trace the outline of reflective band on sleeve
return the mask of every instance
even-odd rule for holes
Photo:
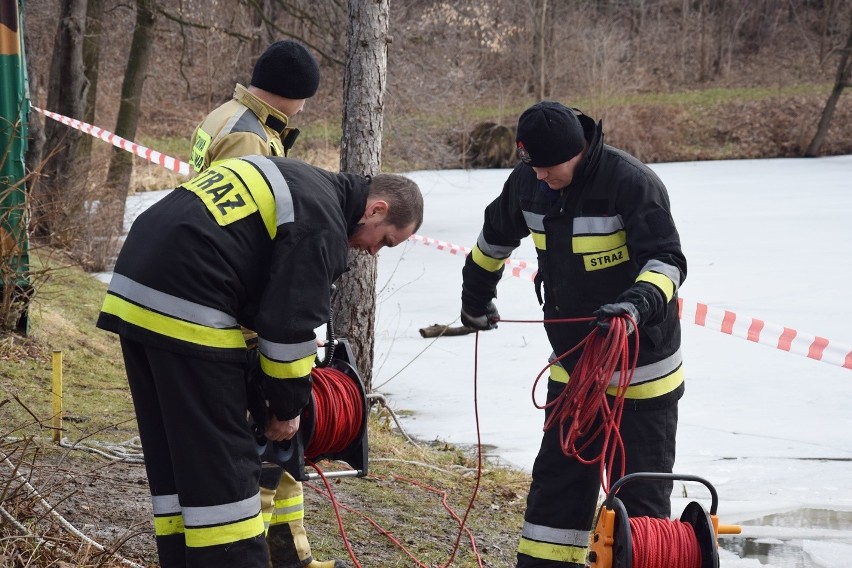
[[[111,279],[108,291],[118,295],[144,307],[167,315],[204,326],[223,329],[236,327],[238,323],[235,317],[225,312],[165,293],[137,282],[119,273],[114,273]]]
[[[128,323],[165,336],[195,344],[218,348],[245,348],[246,344],[240,329],[218,329],[180,320],[148,310],[112,294],[107,294],[101,311],[115,316]]]
[[[657,287],[664,295],[667,303],[672,301],[678,285],[672,280],[670,276],[659,272],[644,271],[636,278],[636,282],[647,282]]]
[[[485,240],[484,236],[481,232],[478,238],[476,244],[483,253],[491,257],[503,259],[508,258],[514,250],[515,247],[510,246],[492,245]]]
[[[489,272],[496,272],[505,265],[505,259],[500,259],[489,256],[482,252],[478,245],[475,245],[470,253],[475,264]]]
[[[296,379],[305,377],[310,374],[316,359],[316,352],[310,355],[298,360],[287,362],[280,362],[269,359],[261,352],[260,361],[260,365],[263,372],[268,376],[279,379]]]

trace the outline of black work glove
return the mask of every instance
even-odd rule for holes
[[[489,301],[484,310],[472,308],[463,304],[461,311],[461,321],[463,325],[470,328],[482,331],[493,329],[497,327],[500,316],[493,301]]]
[[[595,324],[600,335],[606,336],[609,332],[612,318],[618,316],[630,316],[634,321],[624,317],[628,336],[634,331],[634,322],[638,326],[640,316],[637,308],[632,302],[617,302],[619,303],[606,304],[597,309],[593,314],[597,318]]]

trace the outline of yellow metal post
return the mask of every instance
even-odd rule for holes
[[[53,442],[57,443],[61,441],[62,421],[62,351],[55,350],[52,354],[52,372],[53,379],[52,383],[53,405],[52,425],[53,429]]]

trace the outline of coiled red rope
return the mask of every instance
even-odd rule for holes
[[[633,356],[629,356],[630,336],[627,331],[628,321],[636,329],[636,322],[626,316],[612,317],[607,335],[601,335],[596,327],[577,345],[550,362],[538,375],[533,386],[533,394],[539,380],[551,367],[578,350],[582,350],[568,382],[560,394],[549,403],[541,405],[533,399],[535,406],[541,409],[550,408],[551,412],[545,422],[544,429],[559,428],[560,446],[564,454],[586,464],[600,463],[601,487],[608,493],[613,474],[612,468],[618,456],[621,465],[618,477],[623,477],[625,472],[625,459],[624,446],[619,430],[626,390],[630,385],[637,362],[639,347],[638,333],[632,334]],[[685,522],[647,517],[629,518],[632,539],[633,568],[701,568],[702,559],[700,546],[693,527]],[[582,452],[601,438],[601,451],[595,456],[584,459]],[[561,320],[547,320],[547,323],[572,323],[592,321],[594,317]],[[607,396],[607,389],[616,386],[611,405]],[[611,383],[616,371],[620,372],[616,384]]]
[[[333,368],[323,368],[315,367],[312,371],[315,426],[312,437],[305,451],[305,457],[312,459],[327,454],[344,452],[359,437],[364,418],[364,406],[361,391],[355,381],[343,372]]]
[[[629,518],[632,540],[632,568],[701,568],[702,560],[700,547],[692,525],[681,521],[643,517]]]

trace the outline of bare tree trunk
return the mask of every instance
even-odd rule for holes
[[[344,81],[344,110],[340,170],[371,175],[379,172],[381,167],[382,134],[387,65],[389,0],[349,0],[348,48]],[[350,271],[341,278],[332,300],[332,308],[337,318],[336,335],[350,339],[357,364],[367,391],[371,391],[374,342],[376,258],[364,252],[350,251],[349,260]]]
[[[81,119],[84,111],[87,86],[83,66],[82,53],[83,35],[85,31],[86,0],[70,0],[63,2],[55,40],[48,83],[47,109],[72,118]],[[34,188],[33,201],[35,234],[39,236],[53,235],[63,216],[63,202],[69,192],[75,189],[78,168],[76,163],[77,147],[82,133],[53,120],[45,122],[45,152],[48,160],[42,170],[43,178]]]
[[[85,35],[83,36],[82,55],[85,75],[88,81],[88,87],[84,112],[82,120],[90,124],[95,124],[95,114],[99,66],[100,44],[100,39],[102,27],[102,18],[103,0],[87,0]],[[88,164],[91,152],[93,138],[89,136],[82,136],[78,150],[78,156],[82,163]]]
[[[154,0],[136,0],[136,21],[127,65],[122,86],[121,98],[115,132],[118,136],[130,140],[135,139],[138,122],[140,102],[152,45],[155,20],[154,7]],[[122,230],[124,204],[128,193],[133,167],[133,154],[114,146],[107,176],[107,185],[110,189],[114,202],[107,205],[116,208],[114,212],[118,231]]]
[[[805,156],[812,157],[817,156],[826,136],[838,101],[844,89],[852,86],[852,18],[850,18],[849,33],[845,46],[842,50],[837,72],[835,84],[823,110],[817,129],[816,134],[805,152]],[[849,15],[852,16],[852,10]]]

